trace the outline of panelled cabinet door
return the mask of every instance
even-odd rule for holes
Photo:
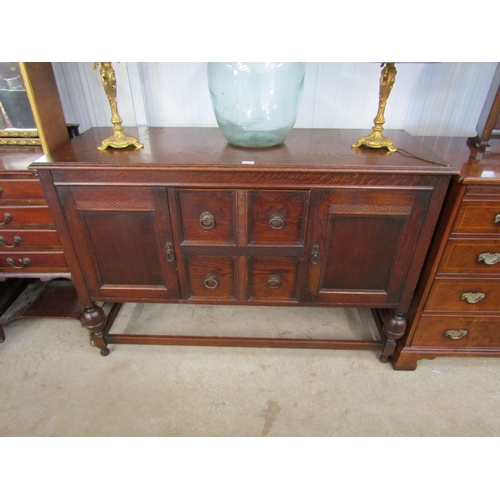
[[[373,307],[395,306],[401,296],[430,197],[430,190],[407,189],[365,188],[360,187],[316,191],[313,197],[312,217],[313,225],[311,229],[307,255],[309,267],[307,293],[310,302],[340,305],[365,305]]]
[[[113,300],[141,301],[151,299],[172,299],[179,298],[179,289],[167,201],[167,189],[160,187],[79,187],[59,187],[58,192],[81,268],[89,290],[94,300]]]

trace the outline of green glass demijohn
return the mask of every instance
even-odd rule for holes
[[[283,143],[294,125],[299,111],[305,76],[305,63],[285,62],[208,62],[208,82],[211,99],[218,125],[229,143],[240,147],[257,148],[271,147]]]

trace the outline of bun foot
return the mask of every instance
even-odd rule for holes
[[[105,347],[103,348],[101,348],[100,353],[103,356],[108,356],[110,352],[109,348]]]
[[[381,354],[379,357],[379,361],[383,363],[388,363],[390,360],[389,356],[385,355],[386,354]]]

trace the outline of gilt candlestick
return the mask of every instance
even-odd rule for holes
[[[116,79],[115,72],[110,62],[94,62],[94,70],[100,65],[100,74],[102,83],[111,108],[111,121],[114,131],[113,135],[103,141],[101,145],[97,149],[103,152],[107,147],[118,148],[125,148],[132,145],[139,149],[145,147],[137,139],[124,133],[121,125],[122,121],[118,113],[117,104],[117,100]]]
[[[358,139],[356,143],[351,146],[354,148],[364,145],[373,148],[380,148],[385,147],[391,152],[397,151],[397,149],[394,145],[393,141],[385,137],[382,133],[383,129],[383,125],[385,122],[384,113],[387,101],[395,81],[397,71],[396,70],[395,63],[382,63],[382,69],[380,81],[379,98],[379,106],[377,114],[374,120],[374,126],[370,135]]]

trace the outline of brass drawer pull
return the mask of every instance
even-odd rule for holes
[[[270,275],[267,282],[267,286],[272,289],[276,289],[280,287],[281,285],[281,281],[279,276],[275,274],[271,275]]]
[[[14,260],[12,258],[8,258],[6,259],[6,263],[12,267],[17,269],[21,269],[28,266],[31,262],[29,258],[26,257],[22,259],[22,263],[19,267],[14,264]]]
[[[166,245],[166,258],[168,262],[170,262],[174,261],[175,256],[174,253],[173,246],[171,242],[168,242]]]
[[[208,230],[214,228],[215,226],[215,221],[214,217],[211,213],[207,212],[203,212],[200,216],[200,226],[204,229]]]
[[[7,248],[13,248],[17,246],[18,247],[22,240],[20,236],[16,236],[15,235],[13,244],[9,244],[5,243],[5,238],[2,236],[0,236],[0,244]]]
[[[478,256],[478,262],[483,262],[487,265],[492,265],[496,264],[500,262],[500,253],[483,253]]]
[[[204,281],[204,286],[208,289],[213,289],[217,288],[219,284],[216,274],[211,273],[207,275]]]
[[[285,225],[285,221],[283,217],[280,213],[276,213],[272,214],[270,219],[269,221],[269,225],[272,229],[277,230],[283,229]]]
[[[9,213],[5,213],[4,216],[4,222],[0,223],[0,226],[5,225],[12,219],[12,215]]]
[[[496,214],[494,221],[495,223],[499,223],[500,221],[500,214]]]
[[[470,304],[474,304],[479,302],[484,299],[486,295],[484,293],[478,292],[468,292],[463,294],[461,299],[466,301],[466,302]]]
[[[312,251],[311,262],[314,266],[315,265],[319,264],[319,245],[314,245]]]
[[[468,334],[468,330],[447,330],[445,333],[445,337],[447,337],[453,340],[457,340],[462,338]]]

